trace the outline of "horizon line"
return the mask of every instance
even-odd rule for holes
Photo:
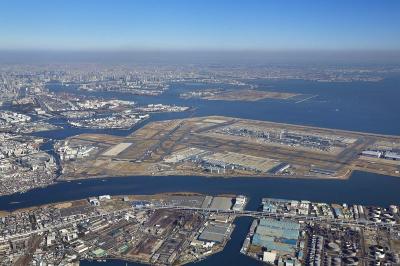
[[[328,53],[346,53],[350,52],[355,53],[400,53],[400,49],[179,49],[168,49],[148,48],[116,49],[61,49],[53,48],[55,49],[43,48],[22,49],[20,48],[0,48],[0,53],[9,52],[74,52],[97,53],[112,53],[121,52],[125,53],[134,52],[212,52],[217,52],[221,53],[226,52],[257,53],[295,53],[300,52],[305,53],[309,52]]]

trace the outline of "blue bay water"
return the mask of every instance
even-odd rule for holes
[[[400,77],[395,77],[379,82],[322,83],[298,80],[284,81],[270,81],[258,80],[253,82],[259,85],[259,89],[300,93],[315,97],[306,101],[265,100],[254,102],[209,101],[196,99],[183,100],[178,97],[179,93],[188,90],[222,86],[213,84],[171,84],[171,89],[160,97],[141,97],[124,93],[96,92],[89,94],[103,97],[137,101],[141,104],[158,103],[184,105],[195,107],[193,111],[181,113],[157,114],[150,119],[130,130],[91,130],[68,127],[62,130],[40,133],[36,135],[57,139],[62,139],[72,135],[90,132],[126,135],[147,123],[153,121],[194,116],[219,115],[330,128],[385,134],[400,135]],[[145,176],[85,180],[70,182],[59,182],[49,187],[36,189],[26,193],[0,197],[0,209],[9,210],[57,201],[77,199],[104,194],[149,194],[167,192],[189,191],[215,195],[223,193],[244,194],[251,198],[247,208],[254,210],[258,208],[262,197],[273,197],[293,199],[304,199],[323,202],[340,202],[386,206],[390,204],[400,204],[400,179],[392,177],[356,171],[349,180],[278,179],[274,178],[244,178],[236,177],[231,179],[178,176],[161,177]],[[227,263],[234,265],[249,265],[257,262],[239,253],[241,243],[251,222],[251,218],[241,218],[236,220],[237,225],[231,240],[223,251],[195,265],[219,265]],[[69,91],[85,94],[89,93],[77,91],[74,87],[51,85],[52,91]],[[107,265],[126,265],[121,261],[107,262]],[[82,265],[94,265],[98,262],[82,262]],[[55,121],[64,124],[65,120]]]

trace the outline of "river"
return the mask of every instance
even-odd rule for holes
[[[67,126],[62,130],[51,131],[35,134],[41,136],[56,139],[63,139],[72,135],[91,132],[126,135],[147,123],[153,121],[194,116],[220,115],[331,128],[386,134],[400,135],[400,106],[397,101],[400,97],[399,83],[400,78],[396,77],[377,82],[323,83],[297,80],[291,81],[256,81],[260,89],[300,93],[315,96],[309,100],[300,102],[277,100],[265,100],[254,102],[231,102],[209,101],[195,99],[187,100],[179,99],[180,92],[202,87],[218,87],[222,85],[208,84],[171,84],[171,89],[161,97],[141,97],[125,93],[93,92],[89,94],[103,97],[137,101],[141,104],[158,103],[184,105],[196,108],[191,112],[153,115],[151,119],[130,130],[96,130],[78,129]],[[360,172],[354,172],[349,180],[288,179],[282,178],[213,178],[178,176],[157,177],[152,176],[121,177],[65,182],[59,182],[46,188],[38,188],[25,193],[0,197],[0,209],[10,210],[53,202],[78,199],[105,194],[115,195],[126,194],[148,194],[187,191],[215,195],[224,193],[243,194],[251,199],[246,209],[254,210],[258,208],[262,197],[270,197],[292,199],[304,199],[314,201],[387,206],[400,203],[400,178]],[[238,253],[252,219],[243,217],[235,221],[236,227],[231,240],[223,251],[195,265],[249,265],[257,262]],[[65,91],[88,94],[89,93],[77,91],[73,86],[50,85],[52,91]],[[81,265],[105,265],[104,263],[83,261]],[[126,265],[125,262],[114,260],[106,265]],[[54,120],[53,122],[65,125],[64,120]]]

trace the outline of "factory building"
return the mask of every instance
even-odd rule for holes
[[[291,204],[292,201],[291,200],[281,199],[263,198],[262,201],[263,210],[264,212],[273,213],[277,213],[277,212],[280,203],[282,205],[287,205]],[[278,202],[279,204],[277,204]]]
[[[229,197],[214,197],[211,203],[210,209],[223,210],[230,210],[232,206],[232,203],[233,199]]]
[[[267,251],[273,251],[280,255],[289,255],[294,256],[296,251],[297,241],[299,237],[300,225],[296,222],[285,220],[261,219],[254,235],[252,239],[252,244],[263,247],[267,249]]]
[[[235,202],[232,208],[233,210],[238,211],[243,210],[246,203],[246,197],[242,195],[240,195],[236,197]]]
[[[198,238],[198,240],[208,242],[222,243],[227,237],[229,234],[231,225],[230,224],[214,222],[209,224],[208,224]]]
[[[107,255],[107,252],[104,250],[100,248],[98,248],[94,250],[91,253],[93,256],[97,258],[104,257]]]
[[[210,205],[213,199],[213,197],[211,196],[206,196],[203,202],[202,203],[201,207],[202,209],[209,208]]]
[[[270,264],[275,264],[275,261],[277,257],[277,254],[273,252],[270,252],[267,251],[263,252],[263,261]]]

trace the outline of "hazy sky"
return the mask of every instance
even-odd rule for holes
[[[107,1],[97,0],[6,0],[0,2],[0,49],[43,49],[66,50],[128,50],[132,49],[161,50],[292,50],[400,50],[400,0],[357,1],[353,0],[270,0],[157,0],[111,0]]]

